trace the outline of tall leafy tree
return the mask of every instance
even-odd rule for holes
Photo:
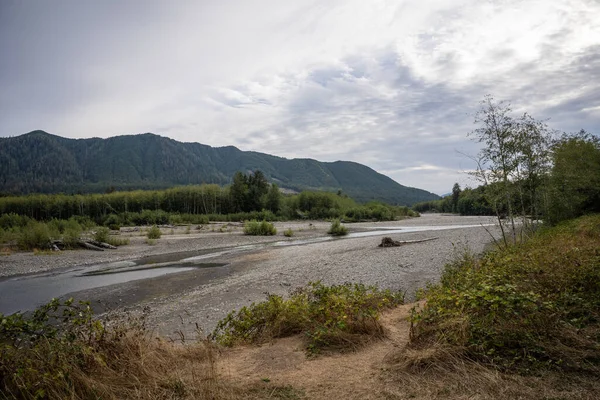
[[[552,151],[552,167],[550,175],[550,184],[548,188],[550,206],[548,212],[548,219],[550,223],[555,223],[565,219],[574,218],[590,212],[600,212],[600,139],[584,131],[572,135],[564,135],[553,144]]]

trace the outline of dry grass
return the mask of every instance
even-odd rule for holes
[[[527,376],[505,373],[468,359],[454,349],[439,344],[420,350],[407,348],[393,353],[386,361],[386,371],[383,378],[385,388],[382,393],[384,399],[496,399],[500,400],[509,399],[537,400],[542,399],[600,399],[600,381],[596,376],[572,373],[567,374],[554,371],[547,371]]]

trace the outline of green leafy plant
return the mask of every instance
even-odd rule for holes
[[[348,230],[345,226],[341,225],[340,221],[336,219],[332,223],[330,228],[327,233],[334,236],[343,236],[348,234]]]
[[[158,239],[160,238],[162,234],[159,227],[155,225],[154,225],[148,230],[147,237],[149,239]]]
[[[285,230],[283,234],[284,234],[285,237],[293,237],[294,235],[293,229],[289,228]]]
[[[106,227],[98,227],[95,232],[94,235],[94,240],[95,240],[99,242],[104,242],[106,243],[109,239],[110,230]]]
[[[229,346],[241,343],[260,343],[274,338],[303,333],[306,339],[306,348],[309,353],[317,353],[324,349],[333,350],[344,350],[353,349],[371,339],[383,337],[383,331],[379,321],[379,314],[383,309],[397,306],[403,302],[403,293],[379,289],[361,284],[349,284],[326,286],[317,282],[296,290],[287,300],[278,295],[268,294],[266,301],[255,303],[236,312],[232,312],[218,324],[212,335],[219,343]]]
[[[600,215],[593,215],[540,232],[530,241],[489,252],[480,259],[467,255],[446,267],[439,284],[429,286],[424,292],[426,305],[412,313],[412,342],[416,347],[429,343],[443,343],[461,350],[467,357],[488,362],[508,368],[564,368],[600,372],[600,247]]]
[[[274,235],[278,232],[277,231],[273,224],[263,220],[263,221],[259,222],[255,220],[251,220],[246,222],[244,226],[244,233],[247,235],[263,236]]]

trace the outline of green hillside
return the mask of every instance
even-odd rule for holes
[[[257,152],[242,151],[232,146],[215,148],[197,143],[183,143],[153,134],[127,135],[103,139],[69,139],[49,134],[43,131],[34,131],[20,136],[9,138],[0,138],[0,191],[11,194],[50,193],[102,192],[110,188],[119,190],[138,189],[158,189],[181,185],[207,183],[228,184],[236,171],[261,170],[270,181],[277,183],[280,187],[295,190],[311,190],[342,191],[358,201],[380,200],[393,204],[410,205],[416,202],[438,199],[437,195],[420,189],[405,187],[366,166],[357,163],[340,161],[330,163],[307,159],[287,159]]]

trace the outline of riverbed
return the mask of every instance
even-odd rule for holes
[[[96,311],[127,310],[136,313],[144,311],[148,322],[160,335],[193,338],[198,334],[197,327],[208,333],[227,312],[263,299],[266,293],[286,294],[297,287],[319,280],[327,284],[359,282],[407,292],[407,299],[412,299],[417,288],[438,280],[444,264],[465,251],[480,252],[498,233],[490,217],[464,217],[426,214],[419,218],[388,222],[347,224],[351,234],[343,238],[333,238],[325,234],[329,223],[315,221],[277,223],[278,235],[271,237],[244,236],[240,224],[216,224],[191,230],[181,227],[163,228],[163,237],[153,245],[146,244],[142,231],[121,232],[123,236],[130,236],[131,245],[100,253],[83,250],[62,252],[54,255],[12,254],[0,258],[0,312],[24,311],[58,296],[70,296],[91,301]],[[436,238],[430,241],[389,248],[377,247],[384,235],[403,241]],[[294,231],[294,237],[286,238],[282,234],[288,227]]]

